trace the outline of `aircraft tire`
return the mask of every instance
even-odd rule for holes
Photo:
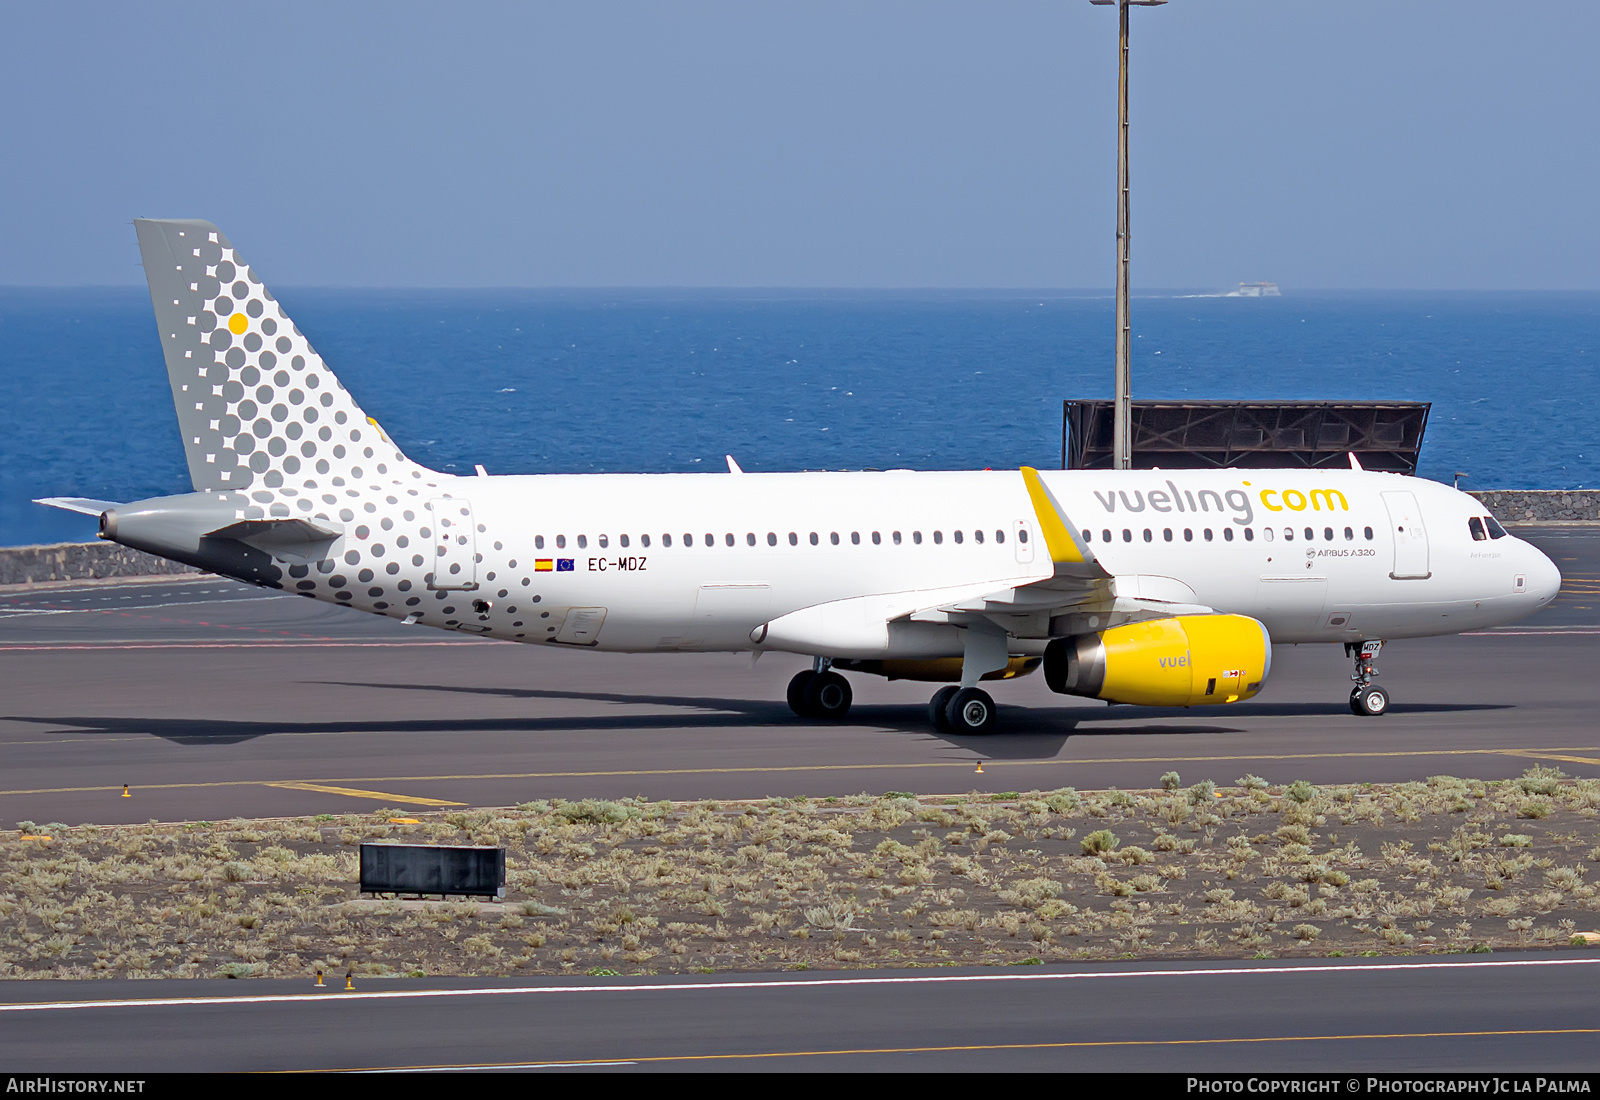
[[[942,688],[934,694],[929,705],[930,720],[936,731],[942,733],[948,733],[952,732],[947,713],[947,709],[951,700],[960,689],[957,685],[949,685]]]
[[[1389,696],[1385,689],[1375,686],[1368,686],[1363,688],[1358,688],[1352,696],[1352,708],[1361,716],[1379,716],[1387,712],[1390,702]]]
[[[789,683],[787,690],[787,702],[791,710],[799,717],[806,718],[813,716],[807,708],[806,699],[806,689],[818,674],[814,670],[806,669],[796,674]]]
[[[838,673],[829,671],[814,675],[805,687],[805,705],[809,716],[834,721],[843,720],[849,712],[853,699],[853,693],[848,680]]]
[[[968,735],[980,735],[989,733],[995,725],[995,705],[989,694],[975,687],[958,690],[951,698],[946,709],[946,718],[952,733]]]

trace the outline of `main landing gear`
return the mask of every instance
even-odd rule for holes
[[[990,732],[995,724],[995,705],[991,696],[979,688],[960,688],[953,684],[939,690],[930,701],[929,710],[931,722],[939,733],[978,735]]]
[[[853,699],[852,689],[846,678],[830,669],[831,660],[817,657],[814,669],[803,670],[792,678],[787,688],[787,702],[793,712],[801,718],[816,718],[834,721],[842,720],[849,712]]]
[[[1387,691],[1371,682],[1379,674],[1373,665],[1383,645],[1383,641],[1365,641],[1358,643],[1345,643],[1346,654],[1354,660],[1356,669],[1352,679],[1356,685],[1350,694],[1349,703],[1352,713],[1363,716],[1376,716],[1384,714],[1389,707],[1390,699]]]

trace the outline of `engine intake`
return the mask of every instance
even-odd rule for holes
[[[1181,616],[1118,626],[1102,632],[1052,640],[1044,654],[1043,670],[1048,685],[1054,692],[1147,706],[1184,706],[1229,703],[1253,697],[1267,681],[1271,662],[1271,641],[1264,624],[1246,616],[1217,614]]]

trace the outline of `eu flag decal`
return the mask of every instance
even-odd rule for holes
[[[561,558],[556,560],[556,572],[569,572],[574,571],[574,559]]]

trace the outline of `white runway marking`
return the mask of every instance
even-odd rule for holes
[[[803,979],[781,978],[718,982],[706,981],[665,984],[563,985],[444,990],[338,991],[232,996],[114,999],[0,1004],[0,1012],[34,1012],[176,1006],[214,1006],[292,1003],[323,1003],[509,996],[708,992],[740,990],[1028,982],[1105,981],[1156,978],[1260,977],[1327,973],[1347,976],[1431,970],[1488,970],[1508,968],[1591,966],[1600,964],[1599,958],[1448,962],[1428,962],[1260,967],[1221,967],[1181,970],[1106,971],[1032,974],[1006,973],[966,975],[869,977]]]

